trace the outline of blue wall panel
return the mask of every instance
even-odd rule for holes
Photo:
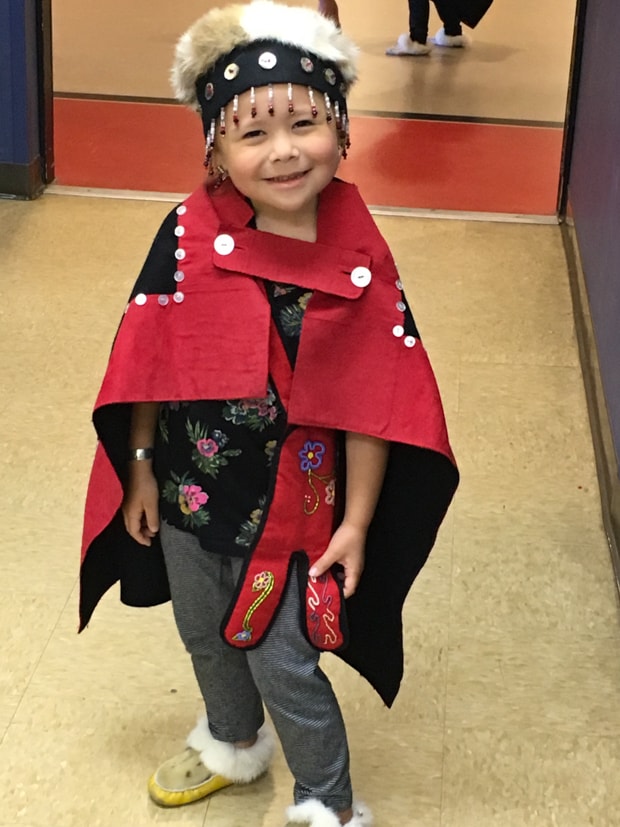
[[[0,164],[28,165],[39,155],[39,119],[36,4],[34,0],[0,0]]]
[[[569,184],[569,196],[588,294],[603,384],[618,463],[620,468],[620,50],[620,5],[617,0],[588,0],[571,170]]]

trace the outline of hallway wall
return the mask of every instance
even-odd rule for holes
[[[616,459],[620,465],[620,285],[620,237],[618,230],[620,215],[620,108],[617,104],[617,79],[620,75],[620,52],[617,47],[620,37],[620,9],[615,0],[588,0],[585,36],[571,174],[569,182],[569,195],[580,254],[584,272],[610,422],[614,440]]]
[[[37,107],[39,92],[39,81],[37,68],[36,7],[34,0],[29,0],[18,5],[4,0],[0,0],[0,110],[2,114],[0,121],[0,193],[9,193],[22,197],[33,197],[42,190],[41,163],[39,155],[39,115]]]

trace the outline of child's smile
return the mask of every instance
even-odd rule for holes
[[[293,184],[302,179],[306,172],[300,172],[298,173],[294,173],[287,175],[281,176],[277,176],[267,179],[269,181],[274,184],[287,184],[291,183]]]

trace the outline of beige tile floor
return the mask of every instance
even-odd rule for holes
[[[338,662],[325,658],[349,726],[356,789],[374,809],[378,827],[618,827],[620,807],[620,619],[613,575],[602,527],[591,442],[573,332],[569,293],[558,227],[384,217],[377,219],[395,251],[419,323],[437,370],[464,480],[432,556],[406,607],[407,674],[394,710],[387,711],[364,683]],[[176,811],[157,810],[146,798],[144,781],[159,761],[178,748],[201,706],[188,661],[176,637],[169,606],[139,611],[120,606],[114,589],[104,600],[87,631],[77,637],[76,586],[81,510],[94,442],[89,417],[111,339],[131,284],[167,203],[47,195],[33,203],[0,201],[0,448],[4,470],[0,479],[0,630],[0,827],[145,827],[156,824],[220,827],[281,827],[293,783],[279,752],[272,773],[249,788],[225,790],[210,801]]]

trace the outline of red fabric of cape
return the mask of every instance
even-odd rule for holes
[[[349,646],[337,654],[363,674],[390,706],[397,693],[403,671],[402,603],[429,553],[458,481],[436,383],[421,340],[400,331],[414,322],[403,308],[398,274],[388,248],[354,186],[334,180],[320,196],[317,243],[309,243],[260,232],[247,226],[253,215],[249,205],[229,183],[213,194],[200,188],[177,210],[175,258],[170,256],[170,241],[157,236],[118,331],[93,416],[99,440],[87,496],[81,566],[80,630],[84,628],[103,593],[120,579],[122,602],[142,607],[170,599],[160,546],[141,547],[126,534],[119,512],[132,402],[259,397],[266,394],[269,371],[270,308],[261,285],[263,279],[303,286],[314,292],[305,312],[288,408],[288,423],[368,434],[391,441],[386,479],[368,537],[366,567],[357,592],[347,603]],[[356,277],[370,271],[370,282]],[[182,272],[182,281],[175,281],[175,270]]]

